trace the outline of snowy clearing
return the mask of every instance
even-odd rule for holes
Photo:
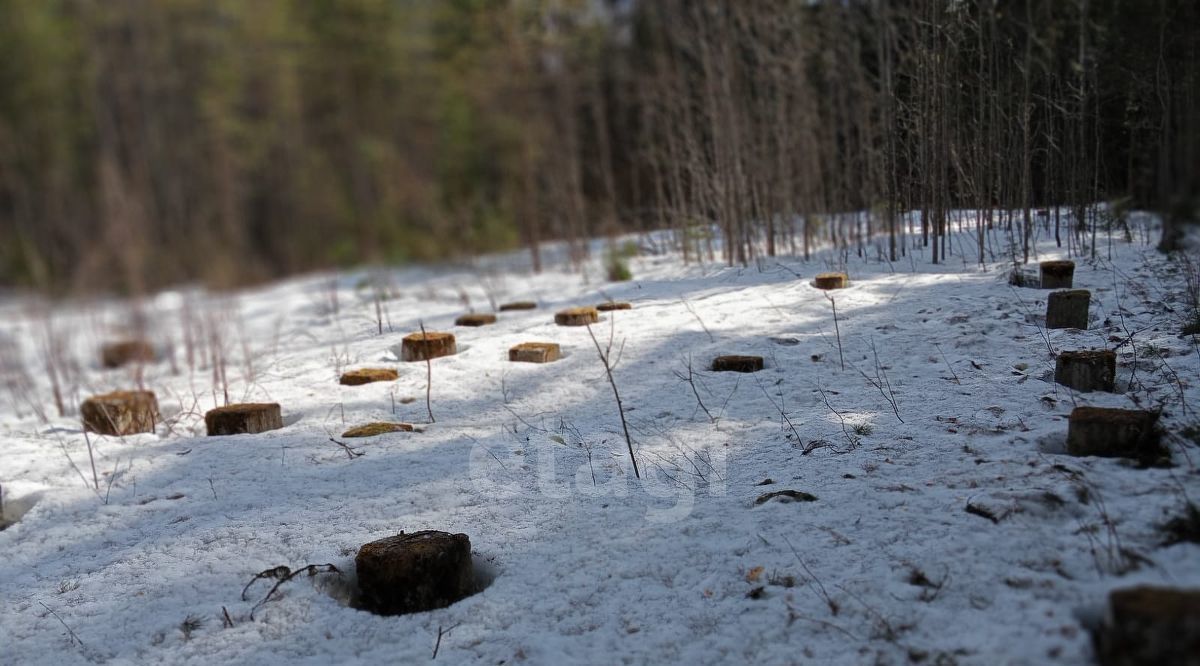
[[[127,303],[78,305],[47,314],[14,299],[0,305],[0,345],[9,383],[0,403],[0,483],[10,527],[0,532],[0,663],[409,663],[435,659],[451,663],[796,663],[1083,664],[1092,661],[1089,633],[1109,590],[1137,583],[1200,586],[1200,545],[1164,545],[1162,525],[1200,497],[1193,441],[1200,355],[1193,338],[1178,336],[1187,313],[1181,270],[1144,243],[1102,240],[1098,259],[1076,258],[1075,287],[1092,291],[1090,330],[1042,330],[1047,291],[1009,286],[1003,261],[982,268],[956,254],[973,240],[955,235],[950,264],[932,266],[926,253],[890,263],[849,253],[850,288],[823,293],[809,283],[839,255],[764,260],[748,268],[684,265],[674,253],[635,257],[631,283],[598,283],[600,257],[585,276],[562,267],[533,277],[513,255],[478,262],[475,268],[347,274],[299,279],[230,295],[168,292],[145,304],[152,340],[173,358],[146,366],[143,384],[157,393],[162,417],[157,433],[119,438],[92,435],[98,491],[75,408],[88,395],[135,385],[131,370],[101,370],[96,347],[121,335]],[[485,589],[443,610],[383,618],[350,607],[355,551],[369,540],[426,529],[466,533]],[[1066,418],[1075,405],[1136,407],[1162,409],[1174,466],[1141,468],[1127,460],[1065,456]],[[204,352],[216,338],[226,357],[230,401],[280,402],[285,428],[257,435],[205,438],[203,413],[224,401]],[[634,480],[613,395],[587,328],[556,327],[554,311],[613,299],[632,303],[633,310],[604,313],[592,330],[619,362],[614,370],[644,479]],[[1054,351],[1117,348],[1117,393],[1079,394],[1053,383]],[[425,363],[401,363],[392,348],[421,325],[458,336],[458,355],[434,360],[428,423]],[[66,389],[67,417],[57,417],[45,371],[48,339],[77,364],[78,390]],[[327,562],[344,572],[297,578],[255,610],[269,583],[240,592],[258,571]],[[539,309],[499,313],[497,324],[475,328],[452,326],[468,308],[491,313],[489,301],[536,300]],[[550,364],[509,363],[508,348],[527,341],[558,342],[565,357]],[[712,358],[722,354],[762,355],[766,368],[753,374],[708,372]],[[344,429],[373,421],[405,421],[422,430],[342,441]],[[339,386],[341,369],[398,368],[395,382]],[[816,501],[756,500],[766,493],[793,490]],[[1050,240],[1037,246],[1039,260],[1067,258]],[[189,370],[183,331],[191,329],[196,345]],[[377,321],[374,282],[386,292]],[[352,458],[331,436],[363,454]]]

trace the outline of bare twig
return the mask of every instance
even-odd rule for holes
[[[93,478],[94,489],[98,494],[99,488],[98,478],[92,444],[85,423],[82,427],[82,428],[88,452]]]
[[[818,390],[826,406],[838,419],[843,433],[849,444],[851,449],[855,448],[859,443],[859,438],[851,433],[847,428],[845,419],[841,413],[833,407],[828,399],[827,394],[818,382]]]
[[[609,357],[611,353],[612,345],[611,336],[607,351],[602,349],[589,323],[586,327],[606,371],[606,375],[614,394],[620,417],[630,459],[635,473],[635,477],[640,479],[640,472],[633,448],[632,441],[619,391],[612,374],[612,365]]]
[[[841,339],[840,338],[840,330],[837,316],[835,299],[827,293],[825,295],[826,299],[830,302],[833,314],[833,319],[835,327],[835,333],[837,340],[841,370],[845,371],[845,363]]]
[[[66,630],[70,639],[73,643],[77,643],[79,647],[86,650],[86,647],[83,642],[73,630],[56,612],[44,603],[39,601],[39,604],[49,612],[53,617],[59,621]]]
[[[353,460],[366,454],[363,451],[357,450],[345,443],[331,436],[330,435],[329,440],[343,449],[346,453],[349,459]]]
[[[933,345],[939,352],[952,375],[953,380],[955,384],[960,385],[962,384],[954,369],[939,344],[933,342]]]
[[[443,636],[447,636],[453,629],[457,628],[458,624],[456,624],[448,628],[443,629],[442,625],[439,624],[437,636],[431,659],[436,659],[439,651]]]
[[[426,353],[427,375],[427,386],[426,397],[427,411],[430,423],[435,423],[436,421],[432,412],[431,405],[431,391],[432,373],[431,360]],[[427,343],[427,334],[422,320],[420,323],[420,329],[422,333],[422,341]]]
[[[687,300],[681,298],[682,303],[688,311],[697,321],[708,337],[710,342],[715,342],[715,338],[698,314]]]
[[[699,394],[695,381],[695,375],[693,369],[693,362],[690,353],[686,363],[686,376],[679,372],[675,372],[676,376],[682,381],[686,381],[689,385],[694,395],[699,407],[708,417],[711,423],[715,423],[716,419],[704,404]]]
[[[826,604],[833,616],[837,616],[840,610],[840,606],[828,593],[821,582],[811,570],[787,537],[785,535],[784,540],[788,545],[790,549],[807,575],[806,584],[809,588],[819,595]]]
[[[279,588],[285,583],[302,574],[306,574],[311,577],[321,573],[332,573],[341,574],[340,570],[332,564],[308,564],[294,571],[285,566],[281,566],[261,572],[255,575],[243,590],[242,595],[243,601],[250,586],[259,579],[272,578],[277,581],[268,592],[251,610],[250,619],[254,621],[254,613],[263,605],[268,602]]]
[[[781,395],[781,402],[777,404],[755,374],[755,380],[764,395],[780,415],[783,421],[791,431],[797,445],[803,446],[803,441],[797,429],[784,409]],[[812,451],[804,448],[803,453],[806,455]]]

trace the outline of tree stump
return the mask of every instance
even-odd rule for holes
[[[208,411],[205,415],[208,436],[219,436],[239,434],[253,434],[281,428],[283,427],[280,404],[274,403],[245,403],[225,406]]]
[[[519,344],[509,349],[509,362],[548,363],[561,359],[560,345],[554,343],[532,342],[527,342]]]
[[[118,436],[154,432],[158,413],[158,405],[154,393],[147,391],[117,391],[91,397],[83,402],[80,409],[84,430],[105,435]]]
[[[759,371],[764,368],[764,363],[763,358],[759,356],[743,355],[729,355],[725,356],[720,356],[714,359],[711,367],[712,371],[723,372],[733,372],[750,373]]]
[[[598,310],[594,307],[577,307],[575,308],[570,308],[560,311],[555,314],[555,323],[560,326],[585,326],[599,321],[599,315]]]
[[[348,386],[357,386],[377,382],[394,381],[398,379],[398,371],[388,368],[364,368],[345,372],[340,378],[340,384]]]
[[[596,310],[603,312],[622,310],[632,310],[632,305],[627,302],[614,302],[610,301],[596,305]]]
[[[841,289],[847,287],[849,283],[848,275],[843,272],[829,272],[817,274],[814,278],[813,286],[818,289],[826,290]]]
[[[455,320],[455,325],[469,327],[478,327],[496,323],[497,319],[496,315],[488,313],[471,313],[462,315]]]
[[[1066,260],[1040,262],[1040,285],[1042,289],[1070,289],[1073,285],[1073,276],[1075,269],[1075,262]]]
[[[457,349],[454,334],[437,332],[419,332],[405,336],[402,341],[401,358],[405,362],[422,361],[457,354]]]
[[[1067,443],[1067,453],[1076,456],[1125,457],[1141,459],[1154,458],[1162,453],[1159,443],[1159,434],[1157,426],[1158,412],[1092,407],[1075,407],[1070,416]]]
[[[355,562],[361,599],[367,610],[380,615],[394,615],[432,610],[445,607],[471,594],[475,585],[469,538],[464,534],[453,534],[437,531],[422,531],[411,534],[401,534],[362,545],[356,557]]]
[[[135,363],[144,363],[153,362],[156,358],[156,353],[152,345],[143,340],[129,340],[106,344],[101,347],[101,361],[104,368],[112,369]]]
[[[358,438],[371,437],[389,433],[402,432],[413,432],[414,428],[411,424],[402,423],[376,422],[354,427],[344,432],[341,437],[350,438]]]
[[[1082,351],[1065,351],[1059,354],[1056,360],[1055,382],[1081,392],[1089,392],[1096,391],[1113,392],[1115,384],[1116,352],[1109,350],[1086,350]]]
[[[1046,329],[1056,329],[1071,328],[1083,330],[1088,329],[1088,316],[1090,300],[1090,292],[1086,290],[1065,290],[1050,293],[1047,301],[1046,324]]]
[[[1096,645],[1098,661],[1103,666],[1177,665],[1200,666],[1200,590],[1185,590],[1160,587],[1141,586],[1110,591],[1108,609],[1104,624],[1097,630]]]
[[[517,301],[501,304],[498,309],[502,312],[513,311],[532,310],[537,308],[537,304],[535,302],[527,301]]]

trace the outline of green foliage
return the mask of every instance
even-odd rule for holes
[[[633,276],[628,264],[627,258],[636,255],[636,245],[632,254],[626,254],[628,247],[627,246],[620,248],[610,248],[606,253],[604,262],[607,280],[615,282],[626,281],[632,280]]]

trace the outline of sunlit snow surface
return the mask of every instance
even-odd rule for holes
[[[36,382],[36,392],[6,388],[0,398],[0,485],[16,522],[0,534],[0,663],[406,663],[432,659],[457,663],[1090,663],[1089,625],[1100,615],[1107,590],[1139,582],[1200,586],[1200,545],[1161,546],[1160,524],[1182,512],[1184,492],[1200,502],[1195,447],[1179,434],[1196,421],[1198,350],[1178,334],[1188,312],[1182,273],[1144,242],[1139,229],[1135,244],[1101,238],[1098,259],[1076,258],[1075,287],[1092,290],[1091,329],[1041,332],[1047,291],[1008,287],[1000,233],[988,241],[998,256],[984,268],[972,259],[974,238],[958,234],[949,263],[931,266],[927,249],[892,263],[849,253],[850,288],[835,292],[837,332],[827,297],[808,283],[840,254],[764,259],[747,267],[683,264],[677,254],[645,254],[630,261],[635,281],[605,284],[598,253],[583,275],[560,263],[533,277],[515,254],[459,268],[401,270],[376,277],[394,297],[383,302],[381,335],[368,271],[339,275],[334,313],[329,276],[312,276],[225,296],[178,291],[144,303],[155,341],[175,357],[146,368],[144,384],[157,393],[165,421],[154,436],[93,437],[98,493],[77,416],[58,417],[44,375],[45,313],[23,301],[0,304],[0,335]],[[356,547],[383,536],[426,528],[467,533],[489,587],[450,608],[403,617],[378,617],[348,606]],[[1163,407],[1176,467],[1141,469],[1120,460],[1064,456],[1066,417],[1075,404],[1133,407]],[[60,306],[49,323],[81,367],[83,386],[66,401],[134,384],[130,370],[99,370],[95,346],[119,335],[127,303]],[[230,401],[279,401],[287,426],[262,435],[205,438],[202,415],[224,399],[198,349],[189,370],[181,330],[186,325],[203,347],[215,325],[227,357]],[[389,419],[427,425],[425,364],[400,364],[390,349],[420,325],[457,334],[460,354],[432,361],[432,422],[421,431],[355,441],[356,459],[329,440],[352,425]],[[556,327],[554,310],[611,299],[633,302],[634,310],[606,313],[592,331],[611,352],[644,479],[633,479],[613,395],[587,329]],[[1053,384],[1053,351],[1113,347],[1119,349],[1118,394],[1077,394]],[[346,575],[297,578],[249,617],[271,583],[259,582],[242,601],[241,589],[259,570],[332,562]],[[455,329],[453,319],[470,308],[489,312],[494,301],[536,300],[540,310],[502,313],[494,326]],[[525,340],[559,342],[566,358],[550,365],[509,364],[506,349]],[[340,367],[399,367],[400,381],[351,388],[336,384]],[[755,374],[709,373],[706,366],[719,354],[763,355],[767,369]],[[762,493],[790,489],[814,494],[816,502],[754,502]],[[1036,259],[1066,258],[1043,233]],[[689,364],[711,422],[686,381]],[[966,511],[968,505],[988,511],[999,523]],[[20,373],[9,354],[6,378]]]

